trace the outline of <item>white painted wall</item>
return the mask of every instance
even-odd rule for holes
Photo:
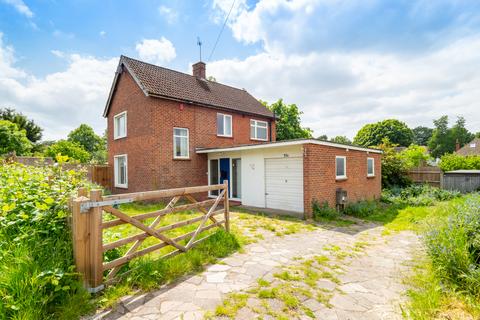
[[[302,145],[294,145],[292,146],[274,147],[268,148],[227,152],[209,153],[208,156],[209,159],[232,158],[241,158],[242,160],[241,176],[242,184],[242,205],[265,208],[265,158],[271,158],[296,157],[303,157],[303,150]]]

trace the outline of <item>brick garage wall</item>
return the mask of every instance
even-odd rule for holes
[[[259,143],[250,139],[250,119],[267,120],[263,118],[212,109],[158,98],[146,97],[129,73],[125,71],[120,75],[115,93],[112,100],[108,117],[108,159],[111,166],[113,180],[114,155],[128,154],[128,189],[113,188],[112,193],[133,192],[209,184],[207,173],[208,167],[206,154],[197,155],[194,148],[201,147],[222,147],[241,144]],[[189,151],[190,159],[186,160],[173,159],[173,127],[189,128]],[[216,133],[216,112],[232,115],[233,138],[218,137]],[[115,115],[127,110],[127,138],[113,140],[113,119]],[[273,130],[272,140],[275,140],[275,130]],[[274,122],[271,126],[275,128]]]
[[[304,206],[307,219],[312,217],[312,201],[316,200],[322,203],[327,201],[331,207],[335,207],[336,203],[336,189],[341,188],[347,191],[348,201],[353,202],[380,198],[381,192],[381,154],[375,153],[369,153],[362,151],[310,144],[304,144]],[[336,180],[335,161],[336,156],[346,156],[347,180]],[[375,177],[367,177],[367,160],[368,156],[374,158],[375,168]]]

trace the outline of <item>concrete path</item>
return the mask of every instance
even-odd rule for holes
[[[269,236],[260,242],[246,247],[243,253],[237,253],[208,268],[205,272],[185,279],[175,285],[166,287],[155,292],[134,297],[126,297],[115,311],[97,315],[95,319],[203,319],[206,310],[211,312],[232,292],[242,292],[257,285],[257,278],[274,279],[274,274],[286,266],[293,266],[306,257],[322,254],[336,261],[337,269],[341,269],[337,276],[339,282],[335,284],[322,279],[317,282],[331,292],[327,305],[310,298],[302,299],[301,303],[313,312],[314,316],[319,319],[400,319],[399,303],[402,299],[402,293],[405,289],[401,283],[402,272],[406,270],[405,262],[410,261],[412,251],[420,245],[417,238],[413,233],[405,232],[389,236],[381,236],[382,228],[372,224],[362,224],[345,229],[341,228],[329,230],[323,229],[281,237]],[[248,319],[260,316],[246,307],[237,314],[237,319]],[[256,301],[249,301],[249,305]],[[262,315],[265,319],[270,317]]]

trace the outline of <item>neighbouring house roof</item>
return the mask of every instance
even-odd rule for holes
[[[352,145],[343,144],[320,140],[314,139],[294,139],[296,140],[291,140],[251,144],[240,145],[228,147],[214,148],[197,148],[195,153],[208,153],[221,152],[236,151],[257,149],[277,147],[297,145],[308,144],[314,144],[328,146],[337,148],[346,149],[369,152],[382,154],[384,152],[382,150]]]
[[[465,145],[457,151],[455,152],[458,154],[466,156],[471,155],[480,155],[480,138],[475,138],[470,142]]]
[[[260,116],[265,117],[274,118],[274,114],[264,106],[244,89],[240,89],[204,79],[198,78],[194,76],[137,60],[122,55],[119,62],[119,67],[115,76],[111,91],[103,115],[105,118],[108,114],[109,107],[119,75],[122,71],[121,67],[125,67],[145,94],[147,96],[157,97],[214,108]]]

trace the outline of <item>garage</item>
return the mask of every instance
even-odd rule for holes
[[[278,209],[289,211],[300,212],[304,212],[303,197],[303,158],[299,157],[293,158],[277,158],[265,159],[265,200],[267,208]]]

